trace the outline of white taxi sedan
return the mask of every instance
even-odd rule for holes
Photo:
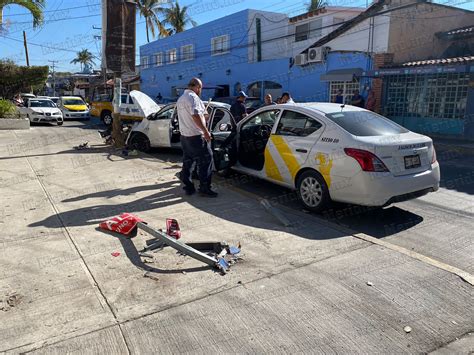
[[[219,124],[214,133],[213,145],[216,170],[233,169],[296,190],[305,208],[317,212],[323,210],[331,200],[347,203],[371,206],[385,206],[395,202],[415,198],[439,189],[440,170],[432,140],[428,137],[410,131],[384,117],[370,111],[353,106],[328,103],[306,103],[293,105],[277,105],[261,108],[239,122],[235,129],[228,124]]]
[[[56,123],[59,125],[63,125],[63,116],[60,110],[53,101],[49,99],[35,98],[31,98],[27,100],[26,106],[20,108],[19,111],[26,115],[30,122],[40,123],[47,122]]]

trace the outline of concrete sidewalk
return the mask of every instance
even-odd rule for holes
[[[16,353],[34,350],[43,353],[88,352],[100,353],[251,352],[302,352],[401,353],[430,352],[474,329],[472,287],[453,275],[394,252],[352,237],[308,216],[287,214],[295,227],[284,227],[255,200],[223,186],[216,186],[221,195],[216,199],[185,196],[175,176],[180,167],[145,155],[125,158],[102,144],[94,130],[79,125],[60,127],[35,127],[28,131],[0,132],[0,192],[4,201],[1,212],[0,298],[11,298],[0,314],[0,351]],[[158,228],[163,228],[166,217],[178,218],[185,241],[223,240],[233,243],[242,242],[243,261],[233,266],[229,274],[222,276],[197,261],[177,255],[170,247],[156,253],[153,263],[144,264],[137,252],[149,236],[141,234],[130,240],[97,230],[98,221],[122,212],[132,212]],[[71,148],[87,139],[92,147],[78,152]],[[408,334],[402,330],[407,324],[414,330]]]

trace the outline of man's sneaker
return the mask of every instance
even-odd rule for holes
[[[218,195],[218,193],[209,189],[199,189],[199,192],[201,196],[208,197],[217,197]]]
[[[184,186],[183,189],[185,191],[186,195],[193,195],[196,191],[196,189],[192,186]]]

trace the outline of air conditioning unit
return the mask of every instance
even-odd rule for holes
[[[325,52],[325,47],[319,47],[315,48],[310,48],[308,52],[308,63],[319,62],[323,61]]]
[[[306,55],[304,54],[300,54],[295,57],[295,65],[300,66],[301,66],[305,65],[307,61],[306,60]]]

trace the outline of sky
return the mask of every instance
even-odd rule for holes
[[[0,33],[0,59],[11,59],[19,65],[26,65],[22,31],[26,31],[30,61],[30,65],[52,65],[54,61],[56,71],[69,71],[76,72],[80,70],[79,64],[75,65],[70,63],[80,49],[87,49],[99,58],[101,50],[101,0],[46,0],[44,25],[37,29],[32,29],[32,17],[27,11],[16,5],[7,6],[4,10],[3,20],[5,25],[4,31]],[[179,5],[187,5],[191,16],[199,25],[248,8],[285,13],[293,16],[304,12],[309,1],[289,0],[181,0]],[[146,43],[146,33],[144,19],[137,14],[136,48],[138,53],[139,46]],[[343,6],[366,7],[366,0],[329,0],[329,5],[336,6]],[[436,2],[448,4],[470,10],[474,10],[474,0],[440,0]],[[100,68],[100,60],[96,59],[94,68]]]

